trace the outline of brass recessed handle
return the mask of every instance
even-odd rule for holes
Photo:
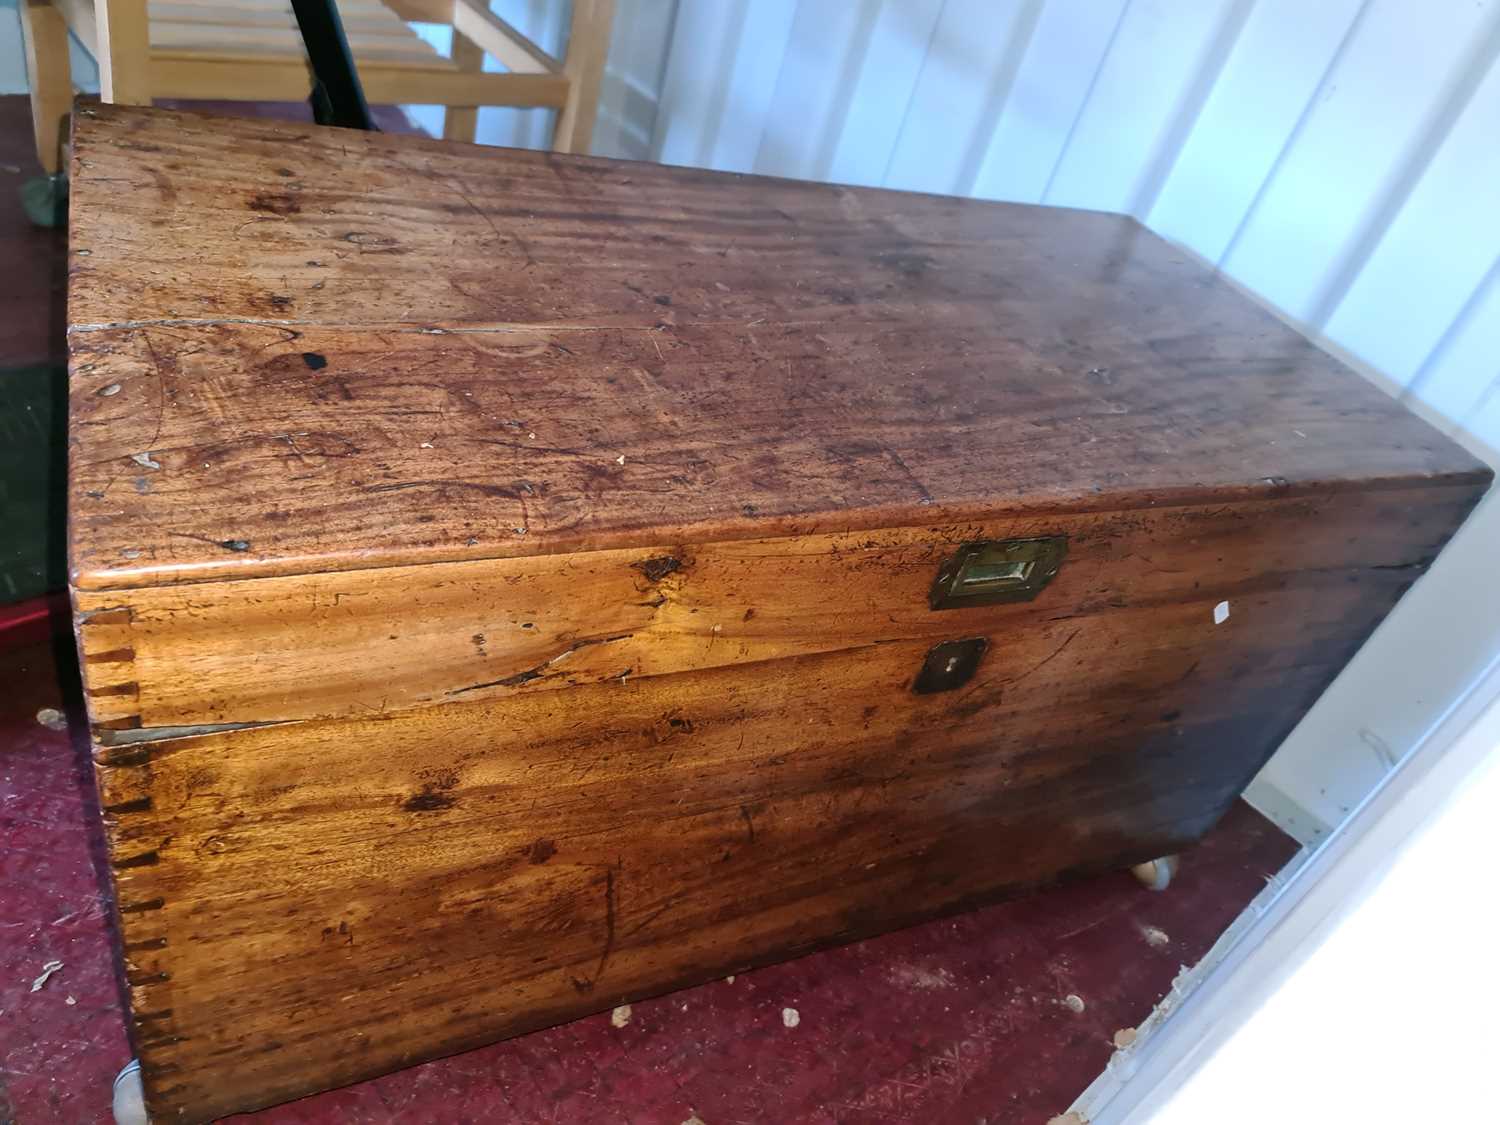
[[[1054,537],[984,541],[965,544],[941,566],[930,593],[930,608],[937,610],[1032,600],[1051,580],[1061,567],[1067,548],[1066,537]]]

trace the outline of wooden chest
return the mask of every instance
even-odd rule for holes
[[[1126,218],[132,109],[81,110],[74,143],[70,306],[72,588],[137,1050],[158,1119],[194,1121],[291,1097],[801,952],[1179,849],[1207,830],[1474,506],[1490,472],[1189,258]]]

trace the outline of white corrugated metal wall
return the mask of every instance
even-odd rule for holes
[[[1500,11],[1494,0],[787,0],[680,0],[653,138],[652,156],[665,162],[1130,213],[1206,258],[1492,462],[1500,462]],[[1493,664],[1500,649],[1500,504],[1491,500],[1287,743],[1254,791],[1307,839],[1341,818]]]

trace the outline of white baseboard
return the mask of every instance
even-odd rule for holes
[[[1318,842],[1332,830],[1333,826],[1306,808],[1270,781],[1258,775],[1245,790],[1243,798],[1251,807],[1280,828],[1304,847]]]

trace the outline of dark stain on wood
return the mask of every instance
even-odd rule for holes
[[[341,920],[336,927],[332,926],[324,927],[321,932],[321,938],[326,941],[335,940],[344,945],[354,945],[353,931],[346,920]]]
[[[538,865],[544,864],[557,854],[557,849],[553,841],[543,838],[537,838],[528,849],[528,859],[531,864]]]
[[[101,807],[102,812],[109,815],[118,815],[150,811],[153,803],[149,795]]]
[[[301,207],[295,195],[285,192],[262,191],[257,193],[250,198],[248,205],[250,210],[284,217],[300,213]]]
[[[680,569],[682,565],[680,560],[671,556],[661,556],[645,560],[635,565],[645,576],[649,582],[655,583]]]
[[[419,813],[439,811],[451,808],[458,802],[451,792],[457,785],[456,775],[444,774],[431,781],[425,782],[419,791],[405,799],[401,804],[402,808],[409,812]]]

